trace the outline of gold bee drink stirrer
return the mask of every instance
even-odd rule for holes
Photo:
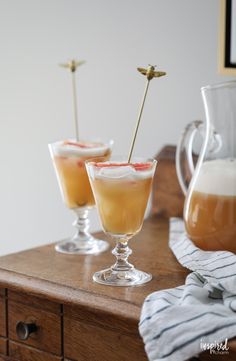
[[[76,79],[75,75],[77,68],[81,65],[85,63],[85,61],[80,61],[72,60],[67,63],[61,64],[59,64],[59,65],[70,70],[72,75],[72,88],[73,96],[74,114],[75,128],[76,142],[80,141],[79,140],[79,136],[78,119],[78,113],[77,100],[76,83]]]
[[[130,163],[135,142],[139,126],[146,98],[150,82],[150,80],[154,78],[155,77],[160,77],[166,75],[166,72],[160,71],[156,71],[155,68],[156,66],[149,65],[147,69],[141,68],[137,68],[138,71],[147,77],[147,81],[141,105],[137,121],[134,133],[133,138],[130,149],[128,159],[128,163]]]

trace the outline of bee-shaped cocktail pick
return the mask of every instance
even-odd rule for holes
[[[76,84],[76,80],[75,75],[77,68],[81,65],[85,63],[85,61],[80,61],[72,60],[67,63],[61,64],[59,64],[60,66],[66,68],[70,70],[72,75],[72,84],[73,100],[74,112],[75,130],[76,140],[77,142],[79,141],[79,137],[78,118],[78,114],[77,99]]]
[[[146,76],[147,80],[143,97],[139,113],[135,129],[133,138],[130,149],[128,159],[128,163],[129,163],[131,159],[134,146],[138,130],[145,102],[149,86],[150,82],[151,79],[159,77],[166,75],[166,72],[161,71],[157,71],[155,70],[156,66],[149,65],[147,69],[143,68],[137,68],[137,70],[141,73]]]

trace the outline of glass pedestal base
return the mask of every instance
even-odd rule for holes
[[[110,268],[95,273],[93,276],[93,280],[98,283],[106,285],[115,286],[136,286],[141,285],[148,282],[152,279],[152,275],[134,268],[130,270],[126,271],[116,271],[111,268]]]
[[[109,248],[109,244],[105,241],[92,238],[92,240],[86,241],[75,240],[74,238],[70,238],[72,239],[67,239],[60,242],[55,246],[56,251],[61,253],[68,254],[76,254],[85,255],[94,254],[98,254],[105,251]]]
[[[73,209],[76,215],[76,219],[73,224],[76,228],[76,232],[74,236],[70,238],[64,240],[55,245],[55,251],[66,254],[77,254],[81,255],[98,254],[105,251],[109,248],[109,243],[103,240],[97,239],[92,236],[89,232],[89,224],[88,213],[89,209],[83,208],[79,208],[77,209]]]

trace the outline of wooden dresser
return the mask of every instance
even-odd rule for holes
[[[61,360],[90,361],[142,361],[146,360],[143,344],[138,332],[138,324],[142,302],[147,295],[155,290],[178,285],[183,283],[187,273],[176,261],[167,246],[168,232],[167,220],[151,216],[145,223],[141,232],[132,242],[133,255],[131,259],[137,267],[153,274],[153,280],[145,286],[129,288],[109,287],[96,284],[92,282],[92,274],[96,271],[111,264],[114,260],[110,250],[97,256],[70,256],[56,253],[53,245],[41,247],[0,258],[0,348],[1,360],[5,360],[4,355],[10,355],[10,360],[31,361],[57,361]],[[29,335],[28,339],[21,340],[16,329],[19,322],[37,325],[37,330]]]
[[[153,274],[153,280],[144,286],[127,288],[117,287],[110,287],[97,284],[92,281],[92,276],[94,272],[111,265],[114,259],[109,250],[97,256],[73,256],[56,253],[53,245],[36,248],[0,258],[0,361],[63,361],[147,361],[143,344],[138,332],[138,325],[142,303],[147,295],[154,291],[177,286],[184,283],[187,271],[178,264],[168,247],[168,219],[161,216],[181,212],[182,202],[179,188],[172,187],[171,199],[177,197],[175,203],[167,202],[164,189],[159,191],[162,182],[161,167],[170,167],[170,173],[174,165],[170,155],[170,147],[159,166],[158,184],[154,181],[154,206],[160,193],[159,207],[153,206],[153,215],[146,220],[142,230],[131,242],[132,254],[130,260],[136,267]],[[171,179],[167,177],[166,182],[175,182],[172,175]],[[102,232],[96,236],[106,238]],[[180,203],[176,209],[176,202]]]

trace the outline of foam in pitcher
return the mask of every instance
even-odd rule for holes
[[[203,162],[198,176],[194,187],[194,191],[220,196],[236,196],[236,158],[228,158],[226,159],[220,159],[208,161]]]

